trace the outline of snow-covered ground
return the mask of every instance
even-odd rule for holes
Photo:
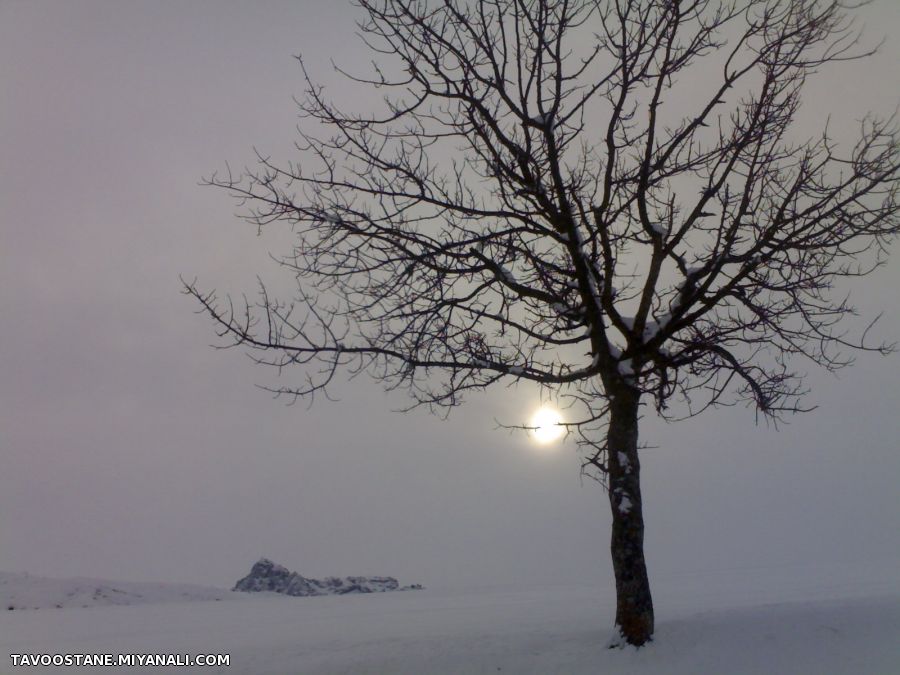
[[[5,611],[46,609],[81,608],[115,605],[134,605],[203,600],[221,600],[231,595],[229,591],[218,588],[184,584],[128,582],[116,582],[85,578],[59,579],[36,576],[25,573],[0,572],[0,606]]]
[[[112,672],[108,669],[13,668],[9,653],[117,653],[231,654],[230,668],[147,668],[146,672],[219,672],[232,674],[409,673],[498,673],[623,674],[789,673],[875,675],[900,674],[900,579],[893,562],[852,566],[778,567],[687,574],[655,579],[657,614],[656,641],[642,650],[606,650],[615,600],[606,584],[466,589],[437,588],[405,593],[298,598],[221,592],[224,601],[190,600],[190,594],[181,602],[151,602],[156,595],[143,583],[146,604],[7,611],[0,612],[0,672]],[[160,598],[172,599],[171,587],[154,584]],[[4,599],[15,576],[5,574]],[[130,590],[135,585],[108,583],[109,587]],[[85,584],[82,579],[58,584]]]

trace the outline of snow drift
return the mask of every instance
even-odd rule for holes
[[[22,573],[0,572],[0,607],[4,611],[45,609],[80,608],[100,606],[150,604],[203,600],[221,600],[232,594],[226,590],[198,585],[138,582],[114,582],[88,578],[55,579]]]

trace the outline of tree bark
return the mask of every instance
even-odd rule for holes
[[[609,496],[612,513],[611,553],[616,582],[617,604],[615,624],[621,638],[628,644],[640,646],[651,640],[654,629],[653,607],[643,549],[644,527],[640,486],[640,467],[638,455],[638,407],[641,393],[624,385],[613,393],[607,439]]]

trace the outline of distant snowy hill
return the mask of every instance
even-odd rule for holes
[[[227,590],[195,585],[159,583],[115,582],[84,578],[59,579],[36,576],[25,573],[0,572],[0,608],[5,611],[13,610],[148,604],[205,600],[221,600],[233,595]]]
[[[233,590],[245,592],[272,592],[301,597],[329,595],[340,595],[356,593],[376,593],[401,590],[422,589],[420,585],[401,587],[394,577],[330,577],[322,580],[306,578],[263,557],[253,565],[250,574],[238,581]]]

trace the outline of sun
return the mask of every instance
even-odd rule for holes
[[[551,407],[546,406],[539,409],[532,417],[528,426],[533,427],[531,434],[534,440],[541,445],[546,445],[552,443],[562,437],[565,433],[566,429],[562,424],[564,421],[559,411]]]

